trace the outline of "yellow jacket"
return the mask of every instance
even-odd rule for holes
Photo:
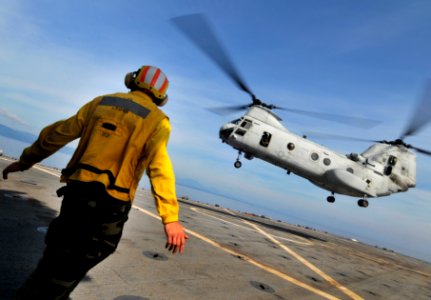
[[[73,180],[88,182],[97,181],[104,184],[108,193],[114,198],[125,201],[133,201],[138,184],[145,169],[149,176],[158,211],[164,223],[170,223],[178,220],[178,205],[175,189],[175,178],[171,162],[166,149],[171,129],[169,120],[159,108],[154,104],[149,96],[139,91],[133,91],[128,93],[119,93],[97,97],[85,105],[72,117],[57,122],[44,128],[41,132],[37,141],[23,151],[20,161],[24,169],[28,168],[52,154],[74,139],[80,138],[79,144],[66,168],[62,172],[61,182]]]

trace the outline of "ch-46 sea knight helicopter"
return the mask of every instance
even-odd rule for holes
[[[406,144],[403,140],[407,137],[415,134],[431,120],[431,81],[427,84],[425,93],[412,120],[400,138],[393,141],[377,141],[358,139],[375,143],[360,154],[354,153],[343,155],[320,145],[302,136],[297,135],[291,132],[281,123],[281,119],[271,110],[280,109],[355,125],[371,120],[283,108],[263,102],[256,97],[242,79],[216,37],[204,16],[198,14],[175,17],[172,22],[224,71],[236,84],[243,91],[249,94],[253,100],[250,104],[213,109],[215,113],[225,113],[243,110],[248,110],[241,118],[223,125],[220,129],[219,136],[222,141],[238,151],[238,156],[234,164],[235,168],[240,168],[242,164],[239,157],[243,154],[246,159],[258,158],[305,178],[321,188],[328,190],[331,194],[327,197],[327,201],[331,203],[335,202],[335,194],[342,194],[360,198],[357,203],[361,207],[368,207],[368,198],[386,196],[394,193],[406,191],[416,185],[416,157],[412,149],[427,155],[431,155],[431,151],[422,149]]]

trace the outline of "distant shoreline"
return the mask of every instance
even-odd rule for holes
[[[0,124],[0,136],[18,141],[24,143],[26,143],[30,145],[34,143],[38,138],[38,136],[28,132],[16,130],[12,128],[2,124]],[[71,147],[66,146],[59,149],[59,152],[61,152],[65,154],[73,154],[75,150],[75,149]]]

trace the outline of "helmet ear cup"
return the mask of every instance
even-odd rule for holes
[[[154,97],[153,96],[153,101],[156,105],[160,107],[165,105],[168,101],[168,97],[166,94],[166,97],[162,99],[161,99]]]
[[[135,83],[134,81],[136,77],[136,72],[131,72],[126,74],[124,82],[126,87],[130,89],[133,89],[135,87]]]

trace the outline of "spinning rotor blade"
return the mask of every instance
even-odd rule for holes
[[[421,100],[418,104],[415,112],[412,117],[411,121],[402,135],[400,139],[403,140],[405,137],[414,135],[422,129],[427,123],[431,121],[431,80],[428,80],[426,84],[424,93],[422,96]]]
[[[191,14],[170,19],[177,27],[181,31],[222,69],[236,84],[239,88],[250,95],[254,100],[255,96],[240,76],[226,52],[219,41],[206,18],[201,14]]]
[[[419,148],[412,146],[409,147],[415,150],[420,153],[431,156],[431,151]]]
[[[311,112],[301,110],[280,108],[272,105],[268,105],[258,100],[248,86],[247,86],[232,62],[227,53],[223,48],[206,18],[201,14],[191,14],[171,19],[175,26],[184,34],[208,56],[212,60],[230,77],[241,90],[247,93],[251,96],[253,101],[251,105],[255,105],[261,105],[269,109],[282,109],[288,111],[323,119],[363,128],[370,128],[378,124],[379,122],[362,118],[349,117],[340,115]],[[237,106],[217,108],[208,109],[216,114],[223,115],[228,114],[242,110],[247,109],[250,105],[241,105]]]
[[[250,105],[239,105],[235,106],[230,106],[222,107],[208,108],[207,110],[218,115],[224,116],[227,115],[247,109]]]
[[[229,106],[223,107],[209,108],[208,110],[219,115],[225,115],[244,110],[254,105],[260,105],[269,109],[277,109],[299,114],[305,115],[311,117],[317,118],[340,123],[361,128],[371,128],[379,124],[381,122],[375,120],[364,118],[324,113],[303,110],[288,108],[281,107],[273,105],[269,105],[264,103],[257,99],[255,99],[252,104],[245,105]]]
[[[374,127],[380,123],[380,121],[364,118],[349,116],[333,114],[308,111],[296,109],[276,107],[274,108],[312,117],[326,120],[344,124],[356,127],[368,129]]]

